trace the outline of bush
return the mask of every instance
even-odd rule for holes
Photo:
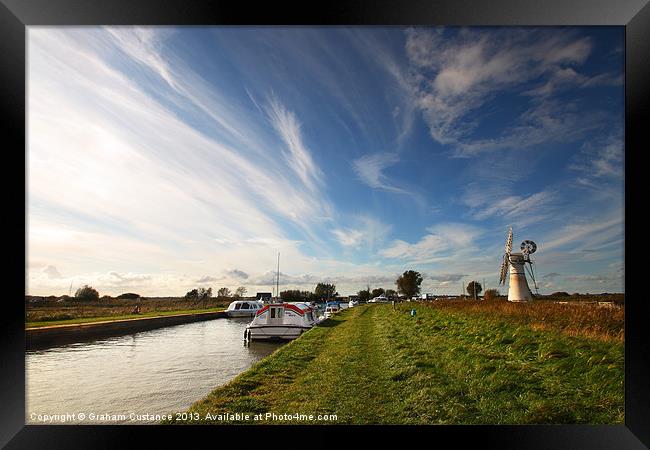
[[[124,293],[118,296],[117,295],[117,299],[136,299],[140,298],[140,295],[135,293]]]
[[[83,301],[95,301],[99,300],[99,294],[97,290],[88,285],[84,285],[84,286],[78,289],[75,293],[75,299]]]
[[[497,299],[500,295],[499,291],[496,289],[489,289],[485,291],[484,295],[484,299],[488,301],[491,301]]]
[[[569,297],[570,295],[569,293],[565,292],[555,292],[551,294],[550,293],[550,297]]]

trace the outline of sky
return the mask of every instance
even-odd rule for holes
[[[370,287],[395,288],[395,278],[408,269],[423,274],[422,292],[457,295],[471,279],[506,293],[508,288],[497,284],[508,226],[513,226],[515,251],[525,238],[537,242],[534,269],[541,294],[559,291],[588,293],[624,292],[624,27],[285,27],[27,27],[27,197],[26,294],[64,295],[87,283],[106,296],[132,291],[147,296],[181,296],[194,287],[246,287],[249,294],[272,291],[280,252],[280,289],[313,290],[318,282],[333,282],[342,296]]]

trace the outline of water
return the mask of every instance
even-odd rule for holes
[[[220,319],[181,325],[95,341],[41,350],[28,351],[26,355],[26,424],[47,423],[57,424],[66,423],[104,424],[111,423],[154,423],[158,421],[153,415],[170,414],[183,411],[217,387],[224,384],[265,356],[277,349],[279,344],[253,341],[248,347],[244,345],[243,332],[250,319]],[[60,415],[52,420],[44,415]]]

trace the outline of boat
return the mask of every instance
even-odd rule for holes
[[[367,302],[371,303],[386,303],[389,301],[388,298],[383,295],[382,295],[375,297]]]
[[[359,303],[359,301],[357,300],[350,300],[348,303],[348,307],[351,308],[352,308],[358,305]]]
[[[276,286],[276,298],[271,302],[258,309],[253,319],[247,326],[244,333],[244,338],[246,341],[257,340],[290,340],[295,339],[321,321],[323,317],[317,317],[316,309],[304,302],[283,302],[279,296],[279,252],[278,254],[278,266]]]
[[[231,302],[225,312],[227,316],[232,318],[239,317],[250,317],[255,315],[259,309],[261,309],[264,305],[264,303],[260,301],[237,300],[232,302]]]
[[[325,309],[324,316],[326,318],[328,318],[340,311],[339,305],[336,303],[331,303],[333,304],[328,304]]]
[[[265,305],[258,310],[252,321],[246,328],[244,336],[246,340],[291,340],[297,338],[303,333],[319,323],[321,319],[317,317],[315,310],[308,303],[297,302],[281,303],[272,303]]]

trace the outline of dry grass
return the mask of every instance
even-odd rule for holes
[[[563,304],[547,301],[535,301],[527,303],[514,303],[502,301],[443,300],[425,304],[429,307],[480,315],[485,318],[527,325],[534,330],[544,330],[560,332],[567,335],[623,342],[624,338],[624,309],[620,307],[605,307],[594,304],[588,304],[573,302]]]
[[[136,304],[140,305],[142,315],[159,312],[182,310],[202,310],[204,306],[201,302],[175,297],[168,298],[148,298],[137,300],[115,299],[101,299],[96,302],[85,303],[72,301],[63,303],[54,302],[37,305],[28,304],[26,310],[26,323],[32,323],[58,321],[73,319],[100,317],[113,317],[130,315]],[[205,303],[206,309],[227,306],[232,299],[223,300],[212,298]]]

